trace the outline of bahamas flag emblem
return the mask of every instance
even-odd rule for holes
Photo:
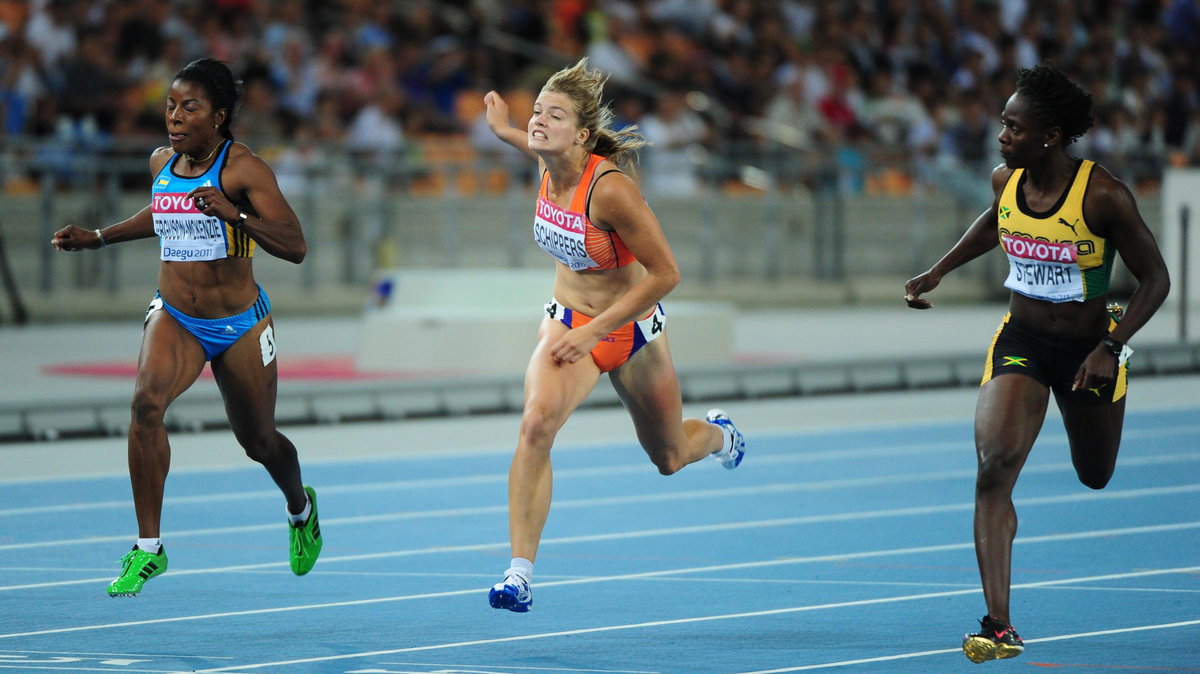
[[[1004,206],[1000,206],[999,219],[1003,220],[1007,220],[1009,216],[1010,212],[1010,208]]]

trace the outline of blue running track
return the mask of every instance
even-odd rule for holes
[[[958,647],[984,611],[971,537],[974,464],[970,421],[758,436],[746,428],[750,450],[741,468],[731,472],[708,460],[668,478],[660,476],[634,443],[556,448],[554,502],[536,565],[533,611],[522,615],[488,608],[486,591],[507,566],[506,476],[510,449],[306,463],[305,478],[319,492],[325,548],[313,573],[301,578],[289,573],[282,498],[263,470],[247,461],[241,469],[179,471],[169,477],[163,522],[170,567],[136,598],[112,599],[104,591],[132,540],[133,516],[127,480],[116,476],[0,484],[0,669],[101,672],[617,673],[728,673],[833,670],[858,672],[1061,671],[1067,672],[1200,671],[1200,408],[1129,413],[1117,475],[1104,491],[1091,491],[1076,482],[1059,422],[1049,419],[1014,495],[1021,523],[1014,551],[1012,617],[1027,646],[1024,656],[1000,663],[970,664]]]

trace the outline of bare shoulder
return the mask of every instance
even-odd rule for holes
[[[1002,163],[1001,163],[992,169],[991,177],[991,181],[993,189],[998,196],[1001,192],[1015,170]]]
[[[260,157],[248,146],[240,142],[235,141],[230,143],[227,158],[227,165],[238,165],[248,163],[265,165],[265,161]]]
[[[606,159],[597,166],[592,191],[593,204],[598,200],[607,203],[614,201],[626,200],[643,201],[640,189],[635,181],[625,173],[612,161]]]
[[[172,148],[168,146],[162,146],[155,149],[150,155],[149,164],[152,175],[159,173],[174,154]]]
[[[1125,200],[1132,200],[1132,194],[1127,185],[1115,176],[1105,167],[1097,163],[1092,168],[1087,189],[1087,197],[1089,201],[1098,201],[1107,206]]]
[[[591,194],[591,215],[594,223],[602,229],[609,230],[624,231],[656,222],[656,218],[645,199],[636,181],[628,175],[617,168],[613,163],[606,160],[597,167],[597,178]],[[610,172],[600,177],[606,171]]]
[[[239,183],[246,185],[266,179],[273,180],[274,174],[269,165],[247,145],[234,141],[230,145],[226,162],[228,180],[233,183]]]

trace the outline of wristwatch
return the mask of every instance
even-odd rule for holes
[[[1127,345],[1107,335],[1101,340],[1101,344],[1117,359],[1118,367],[1126,364],[1134,351]]]
[[[1101,342],[1110,353],[1115,357],[1120,357],[1125,345],[1109,336],[1105,336]]]
[[[236,223],[234,223],[234,228],[241,228],[246,222],[249,216],[244,212],[239,211]]]

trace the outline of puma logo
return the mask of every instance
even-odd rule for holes
[[[1076,225],[1078,222],[1078,219],[1076,219],[1076,224],[1068,223],[1064,218],[1060,217],[1058,219],[1059,223],[1070,228],[1074,235],[1078,236],[1076,229]]]

